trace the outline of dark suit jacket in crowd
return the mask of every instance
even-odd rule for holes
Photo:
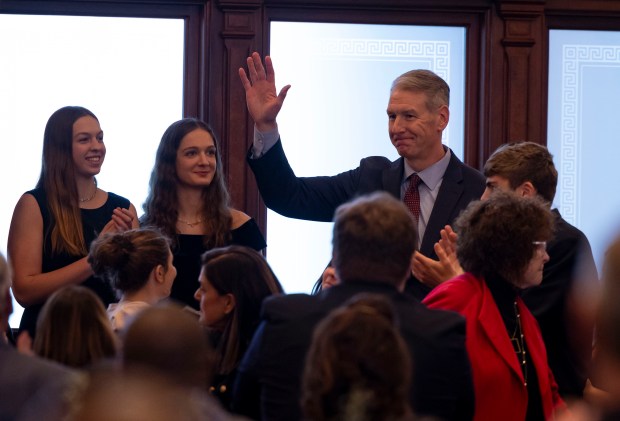
[[[362,159],[358,168],[332,176],[306,177],[296,177],[285,156],[281,141],[279,141],[259,159],[251,159],[248,154],[248,162],[255,176],[262,197],[267,207],[286,217],[308,220],[328,222],[333,220],[334,213],[337,207],[355,197],[377,191],[386,191],[400,200],[401,187],[404,171],[404,160],[400,158],[392,162],[385,157],[375,156]],[[443,178],[419,251],[426,256],[437,259],[433,246],[440,238],[440,230],[446,225],[451,224],[461,211],[473,200],[478,200],[485,190],[485,178],[480,172],[464,164],[451,151],[451,158]],[[412,277],[407,284],[407,290],[420,300],[431,290]]]
[[[554,209],[555,223],[554,237],[546,249],[551,259],[544,265],[542,285],[524,291],[522,298],[539,323],[547,351],[549,363],[559,387],[560,394],[565,398],[582,396],[588,374],[594,326],[588,325],[573,326],[570,319],[579,316],[579,312],[569,304],[575,297],[573,288],[588,288],[583,283],[597,282],[598,276],[590,245],[584,234],[562,218],[558,211]]]
[[[317,295],[298,294],[285,296],[269,297],[263,304],[262,321],[240,366],[233,396],[233,410],[256,419],[271,420],[301,420],[299,401],[304,360],[311,343],[314,328],[328,313],[359,293],[374,293],[383,295],[393,303],[400,325],[401,332],[411,352],[413,367],[411,402],[414,409],[419,415],[433,415],[446,420],[469,420],[473,417],[474,397],[470,366],[465,347],[465,320],[455,313],[431,310],[410,296],[400,293],[390,285],[378,283],[349,281],[325,290]]]

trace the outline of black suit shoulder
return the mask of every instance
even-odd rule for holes
[[[291,294],[267,297],[263,302],[261,312],[261,318],[268,322],[282,322],[292,320],[307,312],[313,311],[313,303],[317,297],[306,294],[299,294]]]
[[[418,300],[408,295],[404,295],[393,301],[400,317],[409,320],[415,320],[415,324],[410,324],[404,328],[413,327],[422,334],[429,337],[433,337],[442,338],[453,334],[460,335],[464,338],[465,332],[465,319],[459,314],[455,312],[443,310],[430,309],[424,305]]]

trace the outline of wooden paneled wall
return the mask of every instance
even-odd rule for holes
[[[244,93],[238,77],[238,68],[244,66],[246,57],[254,50],[267,55],[269,42],[269,25],[272,20],[365,23],[412,25],[454,25],[467,27],[465,146],[464,161],[479,169],[491,152],[502,143],[520,140],[530,140],[546,144],[547,109],[548,29],[620,30],[620,0],[176,0],[1,0],[0,13],[67,14],[113,16],[176,17],[186,19],[185,90],[185,115],[201,117],[210,122],[219,133],[233,204],[256,218],[265,229],[265,208],[261,201],[252,175],[245,162],[245,155],[250,144],[253,128],[245,106]]]

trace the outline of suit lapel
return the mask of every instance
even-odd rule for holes
[[[451,150],[451,156],[450,161],[445,173],[425,231],[420,250],[425,256],[436,257],[433,247],[436,242],[440,239],[440,231],[446,225],[451,223],[451,217],[458,202],[463,193],[464,188],[463,184],[462,163]]]
[[[522,384],[524,382],[523,373],[519,365],[519,362],[507,333],[505,325],[490,291],[484,282],[482,282],[483,294],[481,309],[479,314],[478,319],[488,339],[491,344],[517,377]]]
[[[392,162],[390,166],[382,172],[382,188],[396,198],[401,200],[401,184],[404,172],[404,162],[402,157],[397,160]]]

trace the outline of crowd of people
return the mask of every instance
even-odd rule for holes
[[[610,420],[619,414],[620,315],[614,302],[620,280],[620,238],[609,248],[600,282],[587,237],[552,208],[558,177],[550,152],[539,143],[521,142],[502,145],[489,158],[482,173],[462,163],[441,139],[449,120],[449,85],[430,70],[412,70],[394,79],[387,108],[389,138],[400,157],[395,162],[383,157],[364,157],[357,168],[332,176],[297,177],[287,160],[276,122],[290,86],[277,91],[272,59],[253,53],[239,72],[255,131],[247,159],[266,205],[286,217],[333,222],[332,258],[312,294],[287,294],[264,256],[266,242],[255,220],[230,204],[217,137],[207,123],[191,117],[172,123],[161,137],[141,218],[127,199],[101,189],[96,182],[106,154],[102,128],[94,113],[82,107],[68,106],[53,112],[44,131],[41,175],[34,189],[23,194],[15,208],[8,238],[8,262],[0,257],[0,327],[5,334],[0,342],[0,419],[365,420],[514,420],[581,419]],[[17,333],[10,329],[11,291],[25,310]],[[589,300],[601,288],[600,300]]]

